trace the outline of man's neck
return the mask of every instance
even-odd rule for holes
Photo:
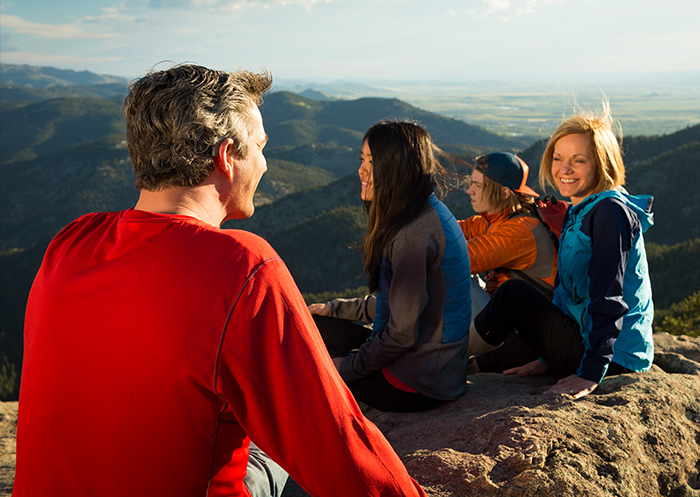
[[[226,214],[212,185],[201,185],[196,187],[171,187],[157,191],[141,190],[139,199],[133,209],[164,214],[182,215],[195,218],[213,226],[219,227],[224,221]]]

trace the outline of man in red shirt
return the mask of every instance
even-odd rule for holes
[[[280,495],[288,472],[309,494],[327,496],[425,496],[381,433],[363,415],[335,369],[300,294],[283,262],[264,240],[248,232],[219,229],[224,221],[252,216],[254,193],[267,165],[262,151],[267,139],[258,105],[272,82],[269,74],[228,73],[186,64],[149,74],[131,85],[125,104],[129,150],[141,193],[135,208],[120,212],[88,214],[70,224],[51,242],[31,292],[26,312],[24,366],[20,392],[14,496],[86,496],[166,495],[170,497]]]

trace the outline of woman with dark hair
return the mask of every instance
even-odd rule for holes
[[[510,280],[501,285],[487,306],[475,317],[474,328],[485,342],[497,346],[515,332],[539,353],[541,358],[507,370],[504,374],[537,375],[551,371],[563,378],[547,392],[566,394],[579,398],[593,391],[605,376],[649,370],[653,360],[652,320],[653,304],[643,234],[654,223],[651,211],[652,198],[648,196],[633,196],[624,191],[625,170],[618,141],[613,132],[609,107],[606,102],[602,116],[582,115],[565,120],[550,138],[543,156],[540,171],[540,184],[549,183],[571,200],[559,241],[558,272],[552,302],[520,280]]]
[[[426,129],[409,122],[382,122],[368,129],[363,142],[359,175],[362,186],[361,196],[367,208],[368,225],[362,244],[362,253],[370,290],[377,294],[358,299],[338,299],[326,304],[313,304],[309,306],[338,370],[357,400],[383,411],[405,412],[426,410],[459,397],[465,392],[468,334],[471,317],[469,257],[466,242],[454,217],[433,191],[444,186],[445,171],[435,157],[435,148]],[[374,324],[371,329],[354,323],[356,320]]]

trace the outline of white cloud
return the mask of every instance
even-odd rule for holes
[[[20,50],[12,43],[9,35],[1,34],[0,37],[0,47],[2,47],[2,52],[16,52]]]
[[[281,5],[300,5],[304,7],[309,11],[315,4],[320,3],[324,3],[326,4],[331,3],[332,0],[273,0],[273,3]]]
[[[2,15],[0,18],[0,27],[12,29],[16,33],[34,36],[38,38],[47,39],[104,39],[122,36],[113,32],[99,32],[86,29],[81,20],[71,24],[62,24],[54,25],[37,23],[25,20],[17,16],[7,15]],[[86,17],[87,21],[93,20]]]
[[[486,14],[499,14],[504,21],[513,16],[522,16],[532,14],[552,4],[561,4],[566,0],[482,0],[482,3],[486,5]],[[571,2],[576,0],[567,0]]]
[[[299,5],[308,11],[312,9],[314,5],[321,3],[326,4],[331,3],[333,0],[149,0],[149,7],[153,8],[164,9],[182,10],[199,9],[221,11],[241,11],[256,8],[268,9],[272,6],[292,6]]]
[[[487,14],[496,13],[500,13],[505,11],[509,9],[511,4],[510,0],[481,0],[487,7]]]
[[[551,4],[562,4],[564,0],[528,0],[523,3],[516,5],[514,9],[514,15],[521,16],[531,14]]]
[[[52,55],[22,52],[6,52],[2,51],[2,59],[4,63],[15,64],[24,64],[45,66],[47,65],[70,66],[83,66],[87,64],[115,62],[123,59],[125,57],[83,57],[67,55]]]
[[[240,11],[255,8],[268,8],[267,2],[256,1],[240,0],[232,1],[223,2],[220,8],[223,11]]]

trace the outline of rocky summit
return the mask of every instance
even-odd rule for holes
[[[369,410],[368,415],[384,433],[406,465],[410,474],[421,484],[430,497],[462,496],[558,496],[636,496],[700,497],[700,338],[655,334],[656,356],[652,371],[608,378],[591,394],[578,400],[565,396],[543,394],[556,379],[552,377],[523,378],[493,374],[470,375],[468,393],[459,400],[423,413],[384,413]],[[10,492],[14,463],[17,403],[0,403],[0,494]],[[307,495],[292,482],[284,492],[287,497]]]
[[[370,409],[367,414],[383,432],[404,462],[409,472],[431,497],[516,497],[554,497],[643,496],[700,497],[700,338],[655,334],[655,363],[649,372],[606,378],[592,394],[577,400],[569,396],[543,394],[557,379],[551,376],[522,378],[497,374],[470,375],[468,391],[461,399],[422,413],[383,413]],[[285,497],[307,496],[291,482],[285,490]]]

